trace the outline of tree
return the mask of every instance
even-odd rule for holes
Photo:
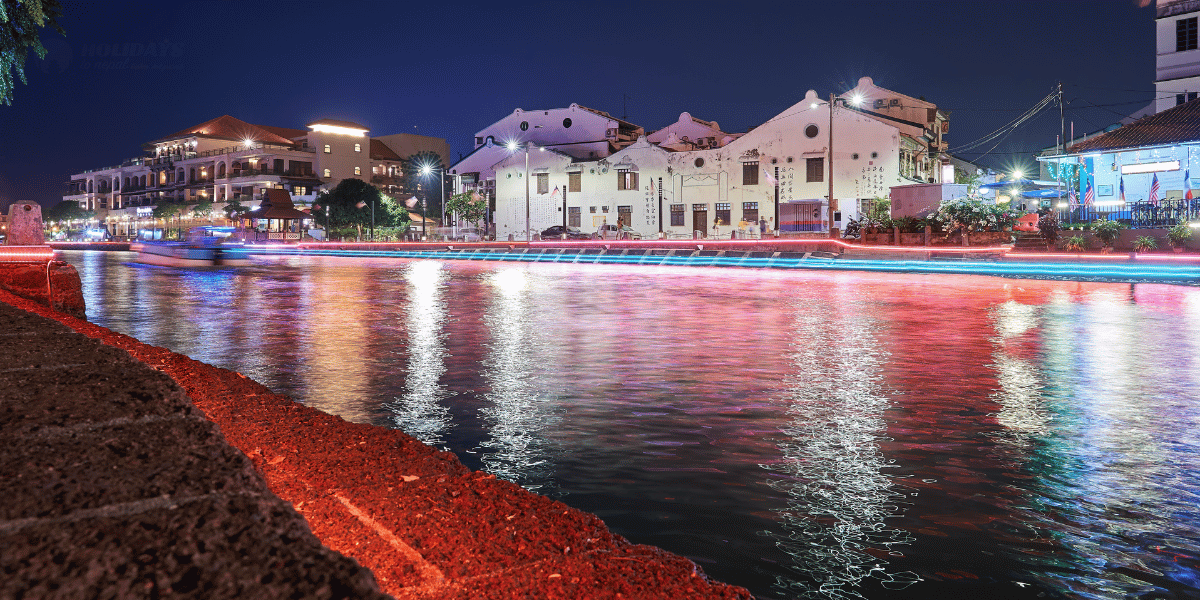
[[[213,203],[209,200],[205,199],[195,205],[191,210],[191,215],[195,218],[210,218],[213,207]]]
[[[225,214],[227,219],[232,222],[236,221],[240,223],[245,213],[249,212],[250,208],[244,205],[236,198],[226,202],[223,211]]]
[[[186,210],[186,206],[180,203],[168,202],[162,202],[153,208],[152,216],[156,219],[163,219],[167,224],[173,218],[178,220]]]
[[[313,203],[313,220],[329,231],[353,226],[357,231],[357,239],[361,240],[363,227],[370,227],[372,223],[372,206],[374,211],[374,224],[379,225],[391,222],[402,214],[397,210],[389,208],[389,204],[399,209],[395,202],[384,203],[382,195],[378,189],[360,179],[350,178],[343,180],[332,190],[320,194]],[[408,216],[405,211],[402,216]]]
[[[39,59],[44,59],[47,51],[39,39],[39,30],[44,27],[50,27],[65,36],[65,30],[58,24],[57,19],[62,16],[61,6],[58,0],[0,0],[0,102],[6,105],[11,105],[15,82],[17,78],[23,83],[28,84],[24,71],[25,63],[30,48],[36,53]]]
[[[461,220],[471,223],[480,222],[486,216],[487,206],[487,200],[474,192],[464,192],[464,193],[452,195],[448,200],[446,204],[446,211],[452,213],[456,213]]]
[[[43,222],[46,224],[53,222],[63,223],[68,225],[67,230],[69,233],[69,223],[72,221],[88,221],[95,218],[95,212],[86,210],[80,207],[79,203],[74,201],[61,201],[44,211],[43,216]]]
[[[442,184],[437,177],[445,177],[445,167],[439,154],[429,151],[421,151],[406,158],[403,166],[404,178],[404,188],[406,192],[420,199],[423,214],[434,219],[440,219],[443,213],[440,200],[443,188]]]

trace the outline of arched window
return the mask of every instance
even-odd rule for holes
[[[181,184],[184,180],[185,174],[184,168],[180,168],[177,172],[176,177],[176,182],[180,182]]]
[[[354,146],[354,151],[357,152],[361,152],[361,144],[357,143]]]
[[[331,177],[331,169],[327,168],[323,170],[324,176],[324,177],[329,178]]]
[[[130,178],[125,176],[124,180],[124,184],[123,184],[125,189],[128,189],[130,184]]]
[[[142,175],[140,179],[140,187],[146,187],[147,177],[146,175]]]
[[[324,145],[324,153],[329,154],[331,153],[331,147],[329,144],[325,144],[327,145]]]
[[[361,167],[356,166],[355,168],[354,166],[354,171],[355,175],[361,175]]]
[[[190,169],[188,182],[190,183],[194,183],[196,178],[196,171],[194,167]]]
[[[219,163],[217,178],[226,178],[226,168],[225,163]]]

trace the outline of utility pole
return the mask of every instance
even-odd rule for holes
[[[1065,142],[1066,140],[1065,121],[1063,99],[1063,86],[1061,80],[1058,84],[1058,102],[1060,110],[1060,139],[1062,142],[1060,150],[1058,154],[1065,154]]]
[[[834,209],[835,205],[834,192],[833,127],[834,118],[833,115],[836,97],[831,91],[829,105],[829,120],[828,143],[829,151],[828,156],[829,170],[828,193],[828,234],[830,238],[835,238],[834,223]]]

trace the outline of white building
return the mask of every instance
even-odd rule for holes
[[[603,223],[616,224],[618,220],[647,236],[693,236],[693,232],[728,237],[741,221],[767,220],[771,229],[792,233],[828,231],[830,114],[829,104],[810,90],[805,99],[741,136],[723,136],[715,147],[678,151],[653,144],[648,136],[600,158],[576,156],[560,146],[508,153],[494,164],[497,237],[525,238],[526,184],[529,190],[529,227],[535,233],[549,226],[565,223],[589,231]],[[883,119],[838,105],[833,112],[834,174],[834,226],[839,228],[843,219],[857,215],[867,199],[887,195],[889,188],[903,182],[900,175],[901,135],[899,128]],[[667,128],[663,140],[673,133]],[[719,131],[714,124],[708,130]]]
[[[1200,97],[1200,0],[1156,0],[1156,91],[1155,112],[1161,112],[1169,108]]]
[[[83,209],[93,211],[115,236],[126,236],[151,214],[152,207],[163,201],[185,204],[214,203],[214,212],[220,216],[222,203],[236,198],[246,206],[255,206],[264,189],[287,189],[298,205],[310,204],[320,190],[330,189],[347,177],[370,181],[386,192],[398,192],[402,155],[396,150],[435,149],[445,160],[450,152],[445,140],[407,134],[372,139],[365,125],[323,118],[301,129],[255,125],[225,115],[144,144],[147,155],[131,159],[120,165],[87,171],[72,176],[63,200],[78,202]]]

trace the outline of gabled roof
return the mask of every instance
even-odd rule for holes
[[[370,158],[380,160],[388,160],[401,161],[403,159],[380,140],[372,138],[370,141]]]
[[[210,138],[240,141],[247,139],[252,139],[257,142],[263,142],[287,145],[294,145],[293,141],[288,135],[295,137],[306,135],[306,131],[300,130],[254,125],[228,115],[224,115],[216,118],[149,142],[150,144],[190,136],[200,136]]]
[[[309,214],[296,209],[288,191],[284,189],[266,189],[264,193],[264,198],[260,206],[261,212],[256,211],[249,214],[250,218],[263,219],[300,219],[309,218]]]
[[[1166,145],[1200,141],[1200,98],[1174,107],[1156,114],[1144,117],[1124,126],[1104,134],[1091,138],[1068,147],[1066,152],[1071,154],[1140,147]]]
[[[641,126],[634,124],[623,119],[617,118],[606,112],[576,104],[578,108],[598,115],[608,119],[611,119],[634,129],[640,129]]]

